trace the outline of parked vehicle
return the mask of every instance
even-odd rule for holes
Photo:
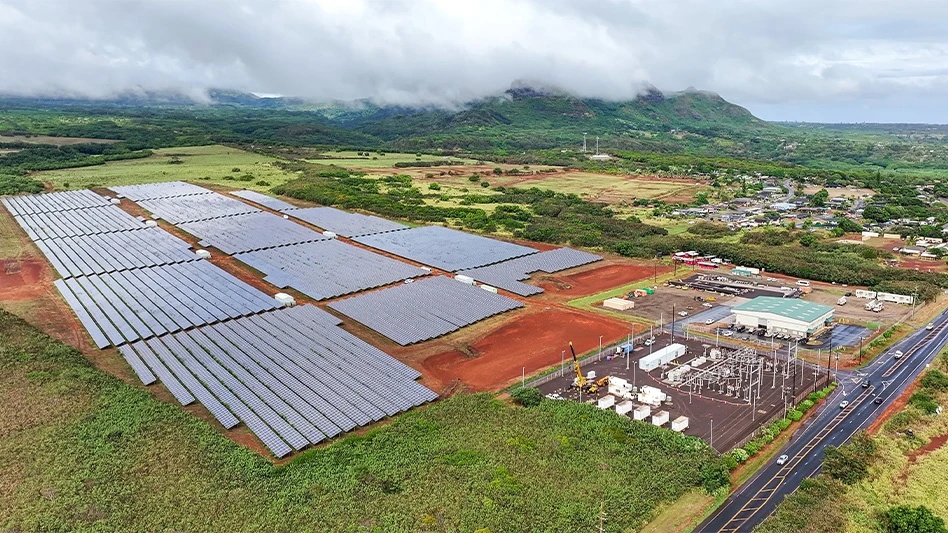
[[[730,330],[726,330],[721,334],[726,337],[730,337],[734,335],[734,332]]]
[[[707,325],[711,325],[715,323],[714,319],[710,319],[710,318],[705,321],[706,326]]]
[[[682,311],[678,312],[678,314],[679,316],[684,317],[688,316],[688,313],[685,311]]]
[[[796,285],[804,287],[808,287],[810,286],[810,282],[806,280],[797,280],[796,283]]]
[[[650,346],[656,343],[654,338],[649,338],[644,341],[644,345],[646,346]]]

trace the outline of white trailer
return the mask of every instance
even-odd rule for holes
[[[615,397],[611,395],[608,395],[598,399],[597,404],[598,409],[609,409],[615,405]]]
[[[689,424],[689,418],[684,416],[680,416],[671,422],[671,427],[672,431],[681,432],[688,428]]]
[[[488,292],[492,293],[497,294],[498,290],[496,287],[490,286],[485,284],[481,284],[480,288]]]
[[[615,406],[616,413],[620,415],[628,415],[628,413],[632,412],[636,407],[635,403],[630,400],[625,400]]]
[[[457,275],[453,278],[456,280],[469,285],[474,286],[476,283],[474,279],[468,276],[462,275]]]
[[[640,369],[647,372],[659,367],[672,361],[685,354],[687,350],[686,346],[676,343],[670,345],[640,359],[639,364]]]
[[[639,403],[658,406],[666,399],[666,395],[662,390],[655,387],[648,386],[644,386],[640,388],[637,399]]]
[[[867,299],[871,300],[876,299],[877,293],[874,291],[858,289],[854,291],[856,297],[862,299]]]
[[[634,398],[633,387],[628,380],[617,377],[610,377],[607,392],[619,398],[629,399],[630,400]]]
[[[644,421],[649,417],[651,413],[651,407],[647,405],[642,405],[634,409],[633,414],[633,420]]]
[[[651,423],[656,426],[662,426],[669,422],[669,415],[668,411],[661,410],[652,415],[651,419]]]

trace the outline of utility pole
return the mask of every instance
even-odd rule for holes
[[[912,310],[911,319],[914,320],[914,315],[915,313],[918,289],[918,285],[916,284],[915,288],[915,292],[913,294],[913,299]]]
[[[561,350],[561,377],[565,374],[564,369],[565,371],[565,350]]]
[[[713,417],[710,422],[711,426],[710,431],[710,447],[711,445],[712,450],[714,450],[713,443]]]
[[[859,364],[861,365],[863,354],[863,345],[864,337],[860,337],[859,354]]]
[[[673,343],[675,339],[675,334],[676,312],[676,307],[674,303],[673,305],[672,323],[671,334],[671,342]]]
[[[582,152],[585,153],[587,152],[587,148],[586,139],[587,133],[584,132],[583,135],[583,147]]]
[[[629,351],[626,354],[627,366],[626,370],[628,371],[630,367],[630,362],[632,350],[631,337],[631,333],[627,335],[627,345],[626,349]]]
[[[599,338],[599,351],[597,357],[597,361],[601,361],[602,349],[602,335],[600,335]]]

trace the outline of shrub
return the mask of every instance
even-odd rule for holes
[[[815,394],[818,399],[822,399],[826,398],[827,394],[828,393],[824,390],[820,390],[822,391],[817,391]]]
[[[239,167],[235,167],[231,169],[232,174],[233,173],[237,173],[240,172],[240,168]]]
[[[928,414],[933,414],[938,410],[939,405],[931,395],[925,392],[920,391],[913,394],[909,399],[909,404]]]
[[[745,449],[741,448],[737,448],[730,453],[735,459],[739,463],[743,463],[749,459],[750,455]]]
[[[922,387],[933,390],[940,391],[948,390],[948,376],[936,369],[928,370],[920,381]]]
[[[522,387],[515,390],[511,393],[511,397],[516,403],[525,407],[533,407],[539,405],[543,399],[543,395],[538,389],[530,387]]]
[[[265,180],[260,180],[254,183],[258,186],[266,187],[271,185],[271,183]]]
[[[477,182],[481,179],[480,178],[477,174],[473,174],[467,179],[471,182]]]
[[[429,190],[433,190],[438,191],[436,190],[441,190],[441,186],[437,183],[430,183],[428,186]]]
[[[918,410],[912,409],[907,409],[894,414],[893,414],[885,424],[884,428],[886,431],[894,433],[902,431],[911,425],[920,420],[921,416]]]
[[[797,409],[801,411],[801,412],[805,412],[814,406],[814,402],[808,399],[803,401],[798,405]]]
[[[244,174],[236,178],[237,181],[244,182],[249,182],[254,180],[254,176],[251,174]]]
[[[840,447],[828,446],[824,447],[824,455],[823,472],[845,484],[852,484],[866,478],[869,473],[868,467],[876,452],[875,442],[864,432],[859,432],[853,438],[851,442]]]
[[[813,392],[808,395],[808,399],[815,404],[820,398],[817,393],[818,392]]]
[[[790,420],[786,418],[783,418],[779,420],[778,419],[777,423],[780,428],[781,431],[786,430],[791,424],[791,420]]]
[[[43,183],[25,176],[14,176],[0,175],[0,195],[17,194],[22,192],[31,193],[39,193],[43,191]],[[63,185],[68,187],[68,183]]]
[[[798,410],[794,409],[790,409],[787,414],[787,418],[791,420],[792,421],[797,421],[801,419],[803,415],[803,413]]]
[[[496,175],[500,175],[503,174],[503,170],[501,168],[497,167],[493,169],[493,173]]]
[[[931,510],[924,506],[913,507],[906,505],[898,505],[890,508],[883,513],[882,520],[886,532],[891,533],[944,533],[948,531],[942,518],[935,515]]]
[[[481,187],[485,188],[489,188],[490,186],[489,182],[487,181],[482,181],[480,184]]]
[[[752,456],[759,452],[760,448],[753,440],[747,443],[743,448],[749,456]]]
[[[701,474],[702,478],[702,485],[706,492],[712,493],[719,489],[730,485],[730,479],[729,470],[724,460],[721,460],[706,464],[703,466]]]

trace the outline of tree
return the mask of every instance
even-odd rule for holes
[[[845,484],[853,484],[867,477],[869,464],[876,454],[876,443],[864,432],[859,432],[852,438],[851,442],[840,447],[828,446],[824,447],[824,455],[823,472]]]
[[[829,197],[829,193],[826,189],[822,189],[814,194],[810,197],[810,205],[814,207],[824,207]]]
[[[538,389],[530,387],[522,387],[515,390],[511,393],[511,397],[516,403],[525,407],[533,407],[539,405],[542,401],[543,397],[541,392]]]
[[[811,232],[807,232],[802,235],[799,240],[800,244],[806,247],[810,247],[818,242],[818,238]]]
[[[935,515],[931,510],[924,506],[913,507],[906,505],[900,505],[889,508],[883,515],[883,522],[887,533],[948,533],[943,519]]]
[[[495,175],[499,175],[503,174],[503,170],[499,167],[495,167],[493,170],[493,172]]]

